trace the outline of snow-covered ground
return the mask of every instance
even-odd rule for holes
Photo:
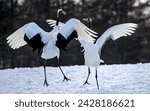
[[[63,93],[78,94],[97,94],[102,93],[106,94],[110,93],[112,94],[116,93],[133,94],[150,93],[150,63],[146,63],[144,64],[140,63],[138,64],[116,65],[103,65],[99,66],[98,73],[98,77],[100,89],[98,90],[96,86],[95,75],[95,71],[93,67],[91,73],[89,80],[90,85],[83,85],[84,82],[87,76],[87,67],[85,66],[68,66],[62,67],[63,70],[67,77],[71,79],[71,81],[67,81],[63,82],[63,77],[58,67],[47,67],[47,77],[49,85],[49,87],[43,86],[44,78],[44,76],[43,67],[29,68],[19,68],[3,70],[0,70],[0,93],[24,93],[22,94],[31,93],[51,93],[55,94],[56,93],[60,93],[65,94]]]

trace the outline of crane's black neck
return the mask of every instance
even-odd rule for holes
[[[88,27],[91,28],[92,26],[92,22],[91,18],[88,18]]]
[[[57,18],[56,25],[57,27],[59,25],[60,15],[61,11],[60,10],[57,14]]]

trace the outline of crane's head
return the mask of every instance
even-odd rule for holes
[[[65,15],[66,15],[66,12],[64,10],[60,9],[58,9],[57,12],[57,16],[58,18],[61,13]]]
[[[59,22],[60,15],[61,13],[65,15],[66,15],[66,12],[61,9],[58,9],[57,12],[57,17],[56,26],[58,26]]]
[[[83,22],[84,21],[88,23],[88,27],[91,28],[92,24],[92,19],[88,17],[89,18],[83,18]]]
[[[89,17],[85,18],[83,18],[83,21],[90,22],[92,22],[92,19]]]

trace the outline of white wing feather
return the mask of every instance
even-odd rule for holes
[[[45,43],[48,41],[44,42],[44,41],[44,39],[49,40],[45,38],[48,37],[43,35],[49,34],[42,29],[35,23],[33,22],[31,22],[27,24],[23,26],[17,30],[8,37],[7,36],[7,40],[6,38],[7,42],[12,49],[17,49],[27,44],[28,43],[24,40],[24,36],[26,33],[26,36],[30,39],[37,34],[41,34],[42,38],[43,37],[42,39],[43,41],[41,42]]]
[[[113,26],[106,30],[100,37],[96,42],[96,44],[99,50],[99,53],[101,53],[101,50],[103,46],[106,41],[106,40],[112,38],[110,39],[115,40],[121,37],[125,36],[132,35],[136,29],[138,25],[134,23],[123,23],[125,24],[121,24]]]
[[[56,25],[56,20],[48,19],[46,21],[50,26],[51,27],[57,26]],[[65,23],[59,22],[58,26],[62,27],[64,24]]]
[[[27,44],[27,42],[25,42],[23,38],[25,33],[25,30],[28,24],[27,24],[22,27],[18,29],[18,30],[13,33],[8,37],[7,36],[7,40],[6,38],[7,42],[12,49],[18,49],[18,48]]]
[[[60,32],[63,36],[67,39],[71,33],[75,30],[77,31],[78,39],[80,40],[84,40],[88,42],[92,42],[93,43],[95,39],[92,37],[97,37],[96,33],[97,34],[95,31],[94,31],[85,26],[85,25],[78,20],[73,18],[74,19],[71,19],[68,21],[61,27]]]
[[[97,38],[95,37],[97,37],[96,33],[97,34],[96,32],[90,29],[80,22],[79,20],[75,19],[71,19],[67,22],[65,23],[67,24],[65,24],[61,22],[60,21],[58,26],[60,27],[61,31],[60,32],[64,31],[64,33],[66,29],[63,28],[68,28],[69,30],[69,34],[66,35],[67,34],[63,34],[67,36],[66,37],[66,39],[68,35],[69,37],[70,32],[73,31],[72,25],[73,26],[74,26],[78,34],[78,39],[80,40],[84,40],[89,42],[93,42],[95,39],[93,37]],[[47,21],[50,26],[50,27],[54,27],[56,24],[56,20],[48,19]],[[67,31],[68,33],[68,30]]]
[[[93,31],[80,22],[80,23],[77,25],[76,30],[78,34],[78,39],[80,40],[84,40],[88,42],[92,42],[92,43],[96,40],[92,37],[95,37],[96,39],[97,35],[96,36],[97,33]]]

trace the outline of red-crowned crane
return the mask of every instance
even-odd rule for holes
[[[84,40],[88,42],[93,42],[94,40],[93,36],[94,37],[96,37],[96,33],[97,32],[93,31],[87,27],[78,20],[74,18],[73,18],[69,20],[64,24],[62,28],[59,27],[59,21],[60,13],[64,13],[65,12],[61,9],[60,8],[57,12],[57,20],[55,26],[54,26],[52,31],[48,32],[45,31],[36,24],[37,23],[31,22],[26,24],[20,28],[8,37],[7,38],[7,42],[12,49],[17,49],[27,44],[33,48],[33,51],[37,50],[40,52],[41,49],[42,51],[41,57],[44,59],[45,59],[44,68],[44,77],[45,75],[44,85],[48,86],[48,84],[46,76],[46,61],[47,59],[51,59],[55,57],[57,57],[57,59],[59,59],[60,52],[61,49],[65,50],[65,48],[70,41],[74,38],[78,38],[82,40]],[[64,81],[67,80],[65,81],[69,80],[65,75],[60,67],[59,62],[59,60],[58,60],[58,64],[61,71],[64,77]]]
[[[88,79],[90,75],[91,71],[90,70],[90,66],[95,67],[95,71],[96,73],[95,75],[97,87],[99,90],[98,79],[97,70],[99,65],[101,64],[99,63],[105,62],[101,59],[100,58],[101,54],[101,50],[103,46],[106,41],[106,40],[110,39],[115,40],[125,36],[132,35],[132,32],[133,34],[138,25],[134,23],[123,23],[125,24],[121,24],[113,26],[106,30],[97,40],[95,44],[92,42],[88,42],[84,40],[80,40],[78,41],[82,44],[80,45],[84,48],[83,52],[84,50],[84,64],[88,66],[88,75],[86,80],[83,85],[88,84]],[[56,21],[54,20],[49,19],[47,20],[48,24],[52,27],[55,26]],[[92,19],[90,18],[86,18],[88,19],[82,19],[88,23],[88,27],[91,28],[92,23]],[[63,27],[64,23],[60,22],[59,26],[60,28]]]
[[[95,75],[97,87],[99,90],[98,77],[97,73],[98,67],[100,64],[100,63],[104,62],[104,61],[100,59],[101,55],[101,51],[103,46],[106,41],[106,40],[111,39],[114,41],[115,40],[125,36],[132,35],[132,32],[133,34],[138,25],[134,23],[123,23],[125,24],[121,24],[113,26],[107,29],[97,40],[95,44],[94,43],[90,43],[82,40],[80,41],[81,45],[84,49],[84,62],[86,66],[87,64],[88,68],[88,75],[86,80],[84,84],[89,84],[88,81],[88,79],[90,75],[90,66],[95,67],[95,73],[96,73]],[[88,22],[89,26],[87,27],[91,28],[91,24],[92,20],[90,18],[84,19],[84,20]]]

